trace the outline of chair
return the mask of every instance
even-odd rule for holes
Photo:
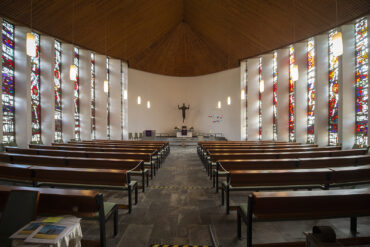
[[[130,132],[128,135],[128,139],[131,140],[133,139],[133,133]]]
[[[38,205],[39,199],[39,191],[27,191],[15,190],[10,193],[4,210],[0,222],[0,246],[10,246],[11,242],[9,238],[11,235],[31,221],[35,219],[37,212]]]
[[[134,139],[137,140],[138,140],[138,133],[135,132],[134,135]]]
[[[143,133],[141,131],[139,134],[139,139],[141,140],[143,136]]]

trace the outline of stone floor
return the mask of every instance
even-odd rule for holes
[[[242,240],[236,239],[236,211],[226,216],[225,208],[220,205],[220,194],[215,193],[199,159],[196,152],[196,147],[171,147],[171,152],[157,174],[150,183],[150,187],[145,193],[139,192],[139,203],[135,205],[131,214],[127,214],[126,210],[119,210],[119,235],[112,239],[112,222],[107,223],[108,230],[107,234],[109,246],[126,247],[148,247],[152,244],[177,244],[212,245],[209,229],[211,225],[222,247],[233,247],[246,246],[245,233]],[[303,231],[311,231],[313,225],[330,225],[334,227],[338,236],[343,237],[349,236],[349,219],[338,219],[336,220],[320,220],[292,222],[260,222],[254,225],[254,243],[282,242],[287,241],[304,241]],[[82,226],[84,238],[91,239],[99,239],[98,223],[91,221],[84,221]],[[124,192],[103,191],[105,201],[111,201],[125,203],[127,199]],[[361,236],[370,236],[370,217],[364,217],[358,219],[358,228]],[[232,204],[237,204],[246,201],[247,193],[232,194]]]

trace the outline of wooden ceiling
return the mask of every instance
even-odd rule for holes
[[[250,57],[285,46],[293,42],[305,39],[366,14],[370,13],[370,0],[200,0],[26,0],[0,0],[0,15],[23,25],[30,26],[41,32],[94,51],[127,61],[131,68],[159,74],[175,76],[194,76],[212,73],[236,67],[241,59]]]

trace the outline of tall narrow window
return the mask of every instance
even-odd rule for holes
[[[109,67],[109,59],[110,58],[106,57],[106,79],[108,82],[107,100],[107,138],[110,139],[111,130],[110,121],[110,79],[109,72],[110,74]]]
[[[95,110],[95,54],[93,53],[91,53],[91,75],[91,139],[96,139],[96,127]]]
[[[290,46],[289,55],[289,142],[294,142],[295,140],[295,82],[293,79],[293,72],[295,61],[294,46],[292,45]]]
[[[307,44],[307,96],[308,94],[307,103],[307,143],[311,143],[311,144],[315,142],[314,126],[315,122],[315,113],[314,115],[315,109],[315,75],[316,77],[315,70],[315,46],[314,39],[310,39]]]
[[[259,60],[259,67],[258,65],[259,73],[259,77],[258,75],[259,81],[259,99],[258,103],[259,109],[259,113],[258,117],[259,121],[259,140],[263,139],[262,138],[262,95],[264,87],[264,83],[262,80],[262,57],[260,57]]]
[[[333,30],[329,32],[329,122],[328,120],[329,128],[329,145],[338,145],[338,102],[339,98],[338,89],[339,65],[338,57],[333,54],[334,44],[333,35],[337,33],[337,30]]]
[[[2,42],[3,40],[2,49],[2,105],[3,117],[2,115],[3,123],[3,144],[15,144],[15,89],[14,72],[15,68],[14,63],[14,49],[15,45],[14,38],[14,26],[6,21],[3,21],[2,26]]]
[[[277,85],[278,81],[277,66],[277,53],[276,50],[273,54],[273,140],[276,141],[277,139]]]
[[[36,56],[30,58],[31,64],[31,74],[30,78],[31,86],[31,118],[32,124],[31,122],[32,132],[32,140],[31,138],[32,143],[41,143],[41,117],[40,94],[40,55],[39,57],[40,51],[40,38],[39,34],[32,32],[36,40]]]
[[[355,74],[356,98],[356,138],[355,142],[359,147],[363,147],[368,145],[368,43],[367,22],[367,18],[362,18],[355,23],[355,40],[356,44],[355,59],[356,63]]]
[[[55,105],[55,116],[54,114],[55,122],[55,142],[62,142],[62,95],[61,82],[62,84],[61,77],[61,42],[55,40],[54,47],[55,45],[54,58],[54,83]]]
[[[124,93],[125,87],[124,89],[125,81],[125,73],[124,73],[122,61],[121,60],[121,65],[120,63],[121,69],[121,138],[123,141],[124,137],[123,135],[124,125]]]
[[[80,114],[79,95],[79,48],[75,47],[74,46],[73,59],[73,63],[76,67],[77,68],[76,73],[76,79],[77,80],[73,81],[74,85],[73,102],[74,100],[74,120],[75,124],[74,135],[75,140],[78,141],[80,140]]]

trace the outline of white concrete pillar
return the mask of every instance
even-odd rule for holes
[[[273,53],[270,54],[266,54],[262,56],[262,78],[264,81],[264,91],[262,94],[262,140],[273,140]]]
[[[109,58],[110,78],[110,114],[111,136],[111,140],[121,140],[122,135],[121,130],[121,91],[122,93],[121,86],[121,60]]]
[[[62,43],[62,55],[61,62],[62,60],[61,69],[61,75],[62,83],[61,81],[62,89],[62,112],[63,134],[63,142],[67,142],[74,138],[74,113],[73,90],[73,83],[70,79],[69,75],[70,67],[73,61],[73,44]]]
[[[355,142],[355,113],[356,109],[355,86],[355,32],[354,23],[349,25],[345,25],[341,27],[342,31],[343,43],[343,53],[339,69],[342,71],[341,76],[339,83],[339,137],[339,143],[341,143],[343,149],[351,149]]]
[[[79,96],[80,112],[81,140],[90,140],[91,138],[91,80],[91,51],[83,49],[79,49],[80,60],[79,61],[79,77],[80,81],[79,85],[80,87]]]
[[[241,97],[240,101],[241,107],[241,140],[247,140],[248,135],[247,134],[247,101],[246,97],[247,77],[247,61],[244,61],[240,63],[240,87]],[[241,95],[243,94],[244,96]]]
[[[26,53],[26,33],[30,31],[29,29],[21,26],[15,26],[15,51],[14,55],[15,61],[15,114],[15,120],[16,142],[19,147],[23,148],[27,148],[29,143],[31,142],[32,135],[31,124],[31,113],[30,102],[31,98],[30,89],[30,59]]]
[[[277,123],[278,133],[278,141],[289,141],[289,48],[284,48],[279,50],[278,49],[277,60],[278,82],[277,90],[278,92],[278,100],[277,113],[278,119]]]
[[[96,54],[95,57],[96,85],[95,89],[96,95],[96,132],[96,139],[107,139],[107,105],[108,101],[107,100],[107,96],[104,92],[104,81],[106,78],[106,55],[100,55]]]
[[[47,145],[51,145],[54,140],[55,123],[54,116],[55,103],[54,86],[54,38],[45,35],[41,35],[40,38],[40,91],[41,113],[41,135],[43,144]]]
[[[296,102],[295,111],[295,131],[296,141],[302,143],[307,143],[307,41],[299,43],[295,43],[295,60],[299,70],[299,78],[297,82],[296,80],[295,87],[295,98]]]
[[[315,51],[316,57],[316,95],[315,122],[315,133],[316,143],[320,146],[328,146],[328,116],[329,112],[328,105],[328,77],[329,79],[328,70],[328,33],[324,33],[315,37],[316,53]]]
[[[259,64],[259,58],[248,59],[247,66],[248,71],[247,80],[247,85],[248,89],[247,96],[248,100],[247,113],[247,118],[248,124],[247,126],[248,140],[256,141],[259,140],[259,107],[258,103],[259,99],[258,97],[259,87],[259,79],[258,81],[259,72],[258,68]]]
[[[128,67],[127,63],[121,61],[122,65],[123,76],[122,81],[122,96],[123,94],[122,101],[122,110],[121,108],[122,114],[122,138],[123,140],[127,140],[128,138]]]

